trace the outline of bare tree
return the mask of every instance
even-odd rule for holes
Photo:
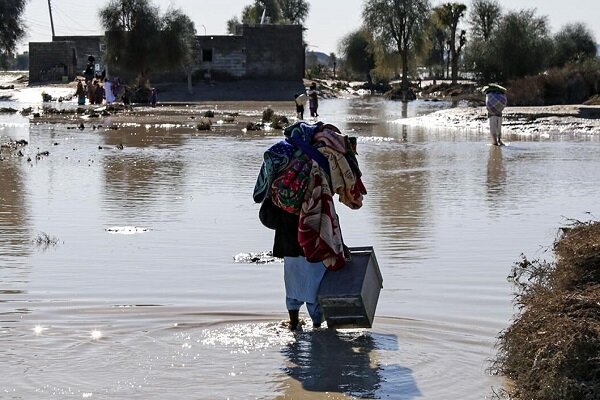
[[[473,0],[469,17],[470,17],[470,22],[471,32],[473,36],[479,39],[483,39],[486,42],[490,40],[492,33],[499,23],[502,15],[502,11],[499,3],[495,0]]]
[[[447,28],[449,33],[448,44],[452,75],[452,82],[453,84],[457,83],[458,71],[458,61],[463,48],[466,42],[466,30],[461,30],[457,37],[457,29],[461,18],[464,17],[467,7],[466,5],[459,3],[445,3],[433,9],[434,11],[434,16],[441,24]]]

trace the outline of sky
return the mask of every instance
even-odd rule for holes
[[[332,52],[337,53],[339,42],[344,36],[360,27],[362,22],[361,13],[365,0],[307,0],[310,5],[309,15],[305,24],[307,30],[305,36],[309,50],[322,52],[328,54]],[[596,42],[600,43],[600,0],[498,0],[503,10],[517,10],[525,8],[535,8],[539,16],[544,15],[548,17],[552,32],[556,32],[567,23],[584,22],[595,36]],[[224,35],[226,30],[226,21],[235,16],[239,17],[244,6],[252,4],[253,0],[150,0],[164,12],[171,6],[180,8],[194,21],[198,35]],[[102,34],[99,24],[98,10],[108,4],[108,0],[87,1],[75,0],[51,0],[56,36],[71,35]],[[19,51],[26,51],[28,41],[51,41],[51,30],[48,9],[48,0],[28,0],[24,17],[28,33],[19,47]],[[446,2],[460,0],[432,0],[433,6]],[[464,0],[465,5],[470,6],[471,0]]]

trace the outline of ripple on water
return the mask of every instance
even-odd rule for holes
[[[173,399],[184,398],[202,386],[202,399],[229,396],[233,398],[292,398],[296,399],[391,398],[407,399],[426,398],[446,398],[479,399],[496,381],[485,373],[486,365],[477,361],[487,356],[489,345],[485,336],[475,327],[453,326],[414,320],[379,317],[373,330],[348,330],[335,332],[325,329],[313,331],[307,319],[301,332],[291,333],[282,321],[268,316],[213,314],[188,314],[170,310],[163,311],[161,321],[130,324],[130,319],[136,320],[136,310],[126,311],[122,328],[112,320],[110,324],[92,326],[75,322],[58,325],[37,325],[15,342],[15,350],[0,349],[0,366],[7,374],[0,386],[0,392],[12,392],[20,396],[115,396],[128,399],[157,398]],[[27,373],[27,383],[17,377]],[[167,324],[169,318],[180,322]]]

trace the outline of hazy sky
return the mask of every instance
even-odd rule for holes
[[[309,0],[310,10],[306,25],[307,31],[305,37],[311,50],[320,51],[326,53],[337,52],[339,40],[348,33],[358,28],[361,24],[361,12],[365,0]],[[498,0],[504,10],[515,10],[525,8],[537,8],[537,15],[547,15],[551,28],[554,33],[568,22],[583,22],[591,29],[597,42],[600,42],[600,0]],[[199,36],[205,33],[217,35],[225,34],[227,20],[234,16],[239,16],[244,6],[254,2],[251,0],[153,0],[154,4],[159,5],[163,12],[171,5],[181,8],[194,22]],[[52,5],[56,35],[82,35],[103,33],[99,27],[98,9],[107,4],[108,0],[87,1],[77,0],[51,0]],[[51,33],[48,9],[48,0],[28,0],[25,16],[26,23],[29,34],[20,46],[20,50],[26,50],[28,41],[51,41]],[[434,6],[448,1],[432,0]],[[464,2],[469,6],[472,0],[468,0]]]

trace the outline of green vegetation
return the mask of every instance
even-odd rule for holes
[[[596,42],[589,28],[580,23],[568,24],[553,36],[550,31],[547,17],[538,15],[536,9],[502,10],[497,0],[473,0],[469,6],[456,2],[446,2],[430,10],[429,0],[367,0],[363,6],[364,27],[340,40],[340,75],[349,79],[362,79],[386,82],[401,78],[400,92],[407,92],[411,82],[421,78],[448,79],[456,86],[461,74],[481,84],[499,82],[509,87],[509,104],[561,104],[585,101],[600,94],[597,72]],[[317,69],[310,76],[319,77]]]
[[[371,71],[375,66],[375,53],[373,37],[365,30],[358,30],[350,33],[342,39],[340,47],[342,55],[345,61],[344,66],[357,75],[359,79],[366,79],[370,86],[372,83]]]
[[[153,72],[178,68],[186,69],[189,83],[191,71],[187,68],[191,63],[195,41],[195,30],[192,22],[182,11],[175,9],[169,9],[163,18],[159,13],[159,9],[147,0],[111,0],[107,6],[101,9],[99,13],[102,26],[106,33],[105,37],[106,45],[106,62],[109,67],[118,68],[136,73],[139,87],[146,85],[150,75]]]
[[[429,0],[371,0],[366,2],[363,11],[363,17],[365,21],[365,25],[379,43],[383,49],[388,50],[394,49],[400,57],[402,70],[402,81],[401,86],[404,91],[408,91],[409,83],[409,61],[415,53],[423,37],[422,33],[429,16],[430,5]]]
[[[499,353],[492,370],[511,379],[507,397],[517,399],[574,400],[588,400],[597,399],[600,392],[600,291],[600,222],[577,222],[571,226],[563,229],[563,233],[554,244],[555,261],[551,262],[535,260],[531,261],[524,257],[514,267],[510,277],[518,287],[515,303],[521,311],[511,326],[501,334],[498,345]]]
[[[0,21],[3,21],[0,25],[0,67],[6,67],[9,59],[13,57],[16,46],[18,42],[25,34],[25,25],[23,19],[23,13],[25,9],[26,0],[2,0],[0,3]]]
[[[289,121],[286,116],[277,114],[270,108],[268,108],[263,111],[262,116],[262,123],[271,123],[271,127],[275,129],[282,129],[288,125],[289,125]],[[252,129],[247,129],[250,130]]]
[[[583,103],[597,95],[600,87],[600,59],[588,59],[578,63],[571,63],[561,68],[554,68],[547,70],[544,74],[540,74],[519,78],[509,82],[508,100],[510,105],[521,106],[533,106],[563,104],[578,104]]]
[[[551,59],[551,65],[560,67],[570,62],[576,62],[595,57],[597,49],[593,35],[589,29],[584,25],[580,23],[575,23],[564,26],[554,37],[554,52]]]
[[[227,32],[234,35],[237,25],[244,24],[256,24],[260,23],[264,12],[266,22],[274,24],[303,24],[307,17],[310,7],[307,1],[303,0],[255,0],[254,4],[245,6],[241,14],[241,19],[236,16],[227,21]]]

